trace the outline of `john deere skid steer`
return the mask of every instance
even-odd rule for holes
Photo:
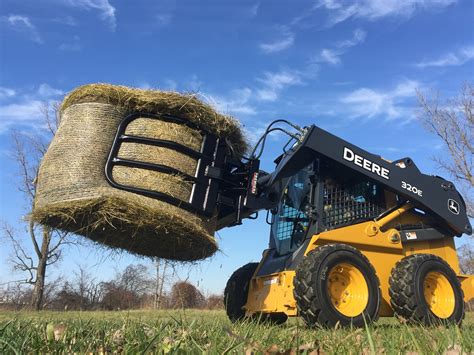
[[[423,175],[412,160],[408,158],[390,162],[367,152],[315,126],[302,129],[292,124],[293,132],[289,132],[293,146],[277,158],[275,171],[269,174],[257,170],[258,162],[268,133],[275,129],[270,125],[247,164],[247,186],[233,207],[220,206],[220,226],[226,226],[261,209],[268,210],[267,219],[270,225],[270,240],[260,262],[247,264],[233,273],[225,288],[225,303],[228,316],[234,321],[250,315],[282,323],[288,316],[300,316],[310,325],[333,326],[337,324],[359,326],[375,321],[380,316],[397,315],[409,321],[427,324],[443,322],[460,324],[464,316],[465,303],[474,297],[474,276],[461,275],[453,237],[472,233],[463,199],[452,183],[440,177]]]
[[[233,273],[225,289],[225,303],[227,314],[232,321],[254,316],[279,323],[292,316],[301,316],[308,325],[333,326],[337,324],[359,326],[375,321],[378,317],[397,315],[409,321],[426,324],[461,323],[465,312],[465,303],[474,297],[474,276],[461,274],[453,238],[472,233],[463,199],[452,183],[440,177],[422,174],[410,157],[390,162],[357,147],[313,125],[302,128],[285,120],[277,120],[270,124],[248,158],[236,158],[224,138],[218,139],[206,132],[201,152],[195,152],[200,158],[196,174],[190,181],[194,186],[189,201],[184,204],[166,195],[166,202],[176,204],[199,215],[217,219],[218,229],[239,225],[244,218],[254,218],[259,211],[266,211],[270,232],[269,248],[264,251],[260,262],[247,264]],[[276,167],[270,174],[259,169],[259,164],[268,134],[279,130],[290,137],[282,153],[275,161]],[[136,188],[134,192],[157,198],[164,196]],[[169,172],[161,166],[147,163],[146,168]],[[150,144],[165,144],[159,140],[153,140]],[[186,152],[175,143],[175,148]]]

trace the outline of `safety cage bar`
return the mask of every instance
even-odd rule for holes
[[[105,176],[110,185],[118,189],[138,194],[163,201],[195,213],[211,216],[215,207],[219,190],[219,181],[208,176],[207,169],[211,166],[219,169],[223,166],[226,154],[227,146],[224,140],[220,141],[217,137],[204,131],[185,119],[169,115],[160,115],[148,113],[133,113],[122,120],[118,127],[105,167]],[[189,201],[184,201],[162,192],[118,183],[113,176],[113,170],[114,166],[121,166],[144,169],[179,176],[192,183],[191,195]],[[172,141],[126,134],[126,128],[133,121],[139,118],[158,120],[181,124],[200,131],[203,137],[203,141],[199,152],[181,144]],[[124,142],[140,144],[171,149],[198,160],[195,176],[188,175],[172,167],[164,165],[121,158],[117,156],[121,146]],[[159,185],[159,181],[155,182]]]

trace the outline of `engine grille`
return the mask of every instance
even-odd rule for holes
[[[325,184],[323,201],[324,201],[323,223],[328,230],[342,225],[349,224],[356,220],[365,220],[374,218],[380,214],[385,210],[383,194],[375,184],[367,182],[354,185],[350,188],[343,188],[340,186]]]

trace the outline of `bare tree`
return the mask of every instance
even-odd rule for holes
[[[68,310],[88,310],[98,308],[102,299],[103,284],[97,282],[95,278],[83,267],[80,265],[78,271],[73,272],[75,276],[73,280],[68,280],[61,283],[60,287],[56,287],[56,292],[54,297],[49,297],[53,309]]]
[[[433,98],[429,99],[422,93],[418,91],[419,111],[419,116],[422,122],[428,130],[438,136],[442,141],[448,156],[436,156],[434,159],[438,166],[450,174],[459,184],[461,190],[464,194],[468,213],[470,217],[474,217],[474,198],[473,194],[474,186],[474,87],[470,84],[465,84],[459,96],[441,104],[437,93]]]
[[[459,256],[461,271],[462,272],[469,275],[474,273],[474,251],[472,247],[468,244],[465,244],[459,248]]]
[[[219,309],[224,309],[224,295],[210,294],[206,299],[206,309],[212,309],[210,310]]]
[[[418,92],[419,109],[419,117],[427,129],[436,135],[442,140],[447,156],[437,156],[433,158],[438,166],[450,174],[457,182],[466,202],[467,212],[470,217],[474,217],[474,87],[470,84],[465,84],[459,97],[448,100],[441,105],[437,94],[431,99],[426,98],[422,93]],[[458,250],[459,259],[461,271],[467,273],[473,273],[474,252],[472,243],[468,242]]]
[[[101,304],[105,309],[126,309],[137,308],[143,305],[149,297],[152,292],[153,281],[149,278],[148,269],[145,265],[138,264],[136,265],[129,265],[121,272],[117,272],[114,278],[107,282],[102,283],[103,293]]]
[[[162,304],[164,287],[167,271],[169,265],[169,261],[165,259],[156,258],[155,263],[155,270],[156,270],[154,282],[153,307],[155,309],[160,309]]]
[[[117,283],[125,290],[134,292],[140,295],[145,294],[150,288],[151,284],[148,273],[148,268],[144,265],[138,264],[136,265],[129,265],[125,268],[121,274],[117,275]]]
[[[71,243],[68,233],[35,224],[33,221],[25,219],[27,232],[27,237],[10,226],[5,224],[3,228],[4,234],[11,243],[13,254],[11,260],[14,269],[26,275],[24,279],[16,280],[20,283],[32,285],[33,289],[30,304],[31,308],[37,310],[42,308],[47,270],[49,266],[59,261],[61,257],[62,246],[67,243]],[[17,164],[19,176],[18,189],[24,195],[27,215],[32,210],[36,193],[36,180],[40,162],[48,147],[49,143],[54,135],[59,122],[59,114],[58,105],[45,104],[42,108],[42,115],[45,129],[41,129],[36,132],[21,133],[16,131],[12,133],[13,146],[11,155]]]

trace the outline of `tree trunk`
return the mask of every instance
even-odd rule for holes
[[[158,301],[159,297],[158,294],[160,282],[160,272],[159,274],[160,268],[160,259],[156,259],[156,277],[155,281],[154,298],[154,307],[153,307],[155,310],[158,309]]]
[[[161,280],[160,287],[158,295],[157,304],[157,309],[159,309],[161,308],[161,304],[163,292],[163,287],[166,274],[166,271],[167,263],[165,260],[164,262],[162,274]]]
[[[41,309],[43,304],[43,300],[45,281],[46,272],[48,256],[49,246],[51,239],[51,234],[49,228],[43,227],[42,232],[43,236],[40,253],[38,255],[38,262],[35,282],[30,305],[32,309],[37,311]]]

